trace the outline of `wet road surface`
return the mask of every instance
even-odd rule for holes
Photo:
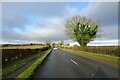
[[[118,68],[108,64],[97,61],[82,57],[83,56],[80,56],[68,53],[68,52],[58,49],[54,50],[53,50],[49,56],[47,58],[43,64],[39,68],[36,72],[34,76],[32,77],[35,78],[118,78]]]

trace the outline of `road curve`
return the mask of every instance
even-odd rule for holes
[[[118,78],[118,68],[111,65],[100,62],[93,60],[85,58],[81,56],[76,55],[68,53],[68,52],[60,50],[61,49],[56,49],[58,50],[53,50],[52,52],[41,66],[36,72],[33,77],[34,78]]]

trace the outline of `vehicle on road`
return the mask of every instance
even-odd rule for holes
[[[56,48],[55,46],[54,50],[58,49]]]

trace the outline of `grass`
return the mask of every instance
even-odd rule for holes
[[[71,53],[79,55],[84,57],[98,59],[99,60],[106,61],[112,63],[116,65],[118,65],[118,62],[120,62],[120,58],[118,57],[113,56],[109,55],[97,54],[83,51],[74,50],[66,49],[62,49],[68,52],[72,52]]]
[[[44,56],[42,57],[38,60],[32,64],[32,65],[19,75],[18,74],[17,78],[21,78],[24,79],[28,78],[33,75],[39,64],[40,65],[42,62],[47,56],[50,52],[52,50],[49,50],[45,53],[47,54],[42,55]]]
[[[13,72],[24,65],[25,64],[35,59],[43,54],[45,52],[40,52],[36,54],[34,54],[26,58],[24,58],[17,60],[13,62],[9,62],[6,67],[3,67],[2,72],[2,76],[4,77],[8,75],[12,72]]]
[[[116,56],[116,57],[120,56],[120,46],[87,46],[83,47],[79,46],[62,46],[62,48],[66,49],[70,49],[75,50],[84,51],[94,53],[99,53],[105,55],[109,55]]]

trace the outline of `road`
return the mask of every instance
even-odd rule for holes
[[[37,71],[36,70],[35,76],[32,77],[36,78],[118,78],[118,68],[108,64],[101,62],[97,61],[82,57],[83,56],[80,56],[68,53],[68,52],[57,49],[58,50],[53,50],[51,54],[49,55],[45,61]]]

